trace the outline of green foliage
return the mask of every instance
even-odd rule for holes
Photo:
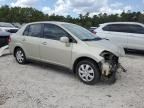
[[[74,18],[69,15],[65,17],[63,16],[53,14],[53,15],[44,14],[44,13],[40,11],[33,8],[27,8],[15,7],[4,6],[0,7],[0,22],[18,22],[22,24],[23,23],[33,22],[38,21],[61,21],[74,23],[82,26],[86,28],[88,28],[92,26],[97,26],[102,23],[109,22],[124,21],[139,22],[144,23],[144,14],[140,12],[132,12],[130,11],[121,13],[120,15],[118,14],[113,14],[109,15],[105,13],[103,14],[95,15],[92,17],[90,17],[89,13],[84,14],[86,15],[79,14],[79,16],[78,18]]]

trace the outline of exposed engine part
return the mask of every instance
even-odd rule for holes
[[[101,64],[101,71],[103,76],[107,77],[111,77],[112,76],[114,72],[116,72],[119,66],[119,58],[110,52],[105,51],[105,52],[102,53],[101,56],[104,57],[104,60]]]
[[[115,82],[116,78],[116,76],[115,76],[117,71],[119,70],[117,69],[120,69],[124,72],[126,72],[126,70],[119,62],[119,57],[116,56],[110,52],[104,51],[105,52],[101,53],[101,55],[104,59],[104,61],[102,61],[100,67],[101,65],[101,72],[102,74],[101,79],[108,82],[112,83]]]
[[[127,72],[127,71],[119,62],[119,67],[123,72]]]
[[[109,63],[102,63],[101,70],[102,68],[102,75],[109,76],[107,75],[111,74],[110,69],[111,71],[111,67]]]
[[[102,74],[101,72],[101,80],[105,81],[110,84],[114,83],[116,80],[116,74],[120,68],[123,72],[126,72],[126,70],[119,62],[119,57],[118,57],[112,53],[107,51],[104,51],[99,55],[104,58],[103,62],[102,60],[100,64]]]

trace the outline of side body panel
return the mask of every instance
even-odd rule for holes
[[[69,68],[71,62],[72,54],[73,43],[68,43],[68,44],[61,42],[57,40],[45,39],[41,39],[40,50],[40,58],[43,62],[44,61],[56,64],[63,66],[65,66]]]

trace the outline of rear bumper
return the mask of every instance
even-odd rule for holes
[[[10,37],[0,37],[0,48],[4,46],[8,45],[8,38]]]
[[[9,48],[9,46],[7,45],[0,48],[0,56],[2,56],[5,52],[5,50]]]

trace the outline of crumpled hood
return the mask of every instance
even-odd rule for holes
[[[100,49],[103,51],[107,51],[111,52],[116,55],[119,56],[124,56],[125,54],[124,49],[118,46],[113,44],[108,40],[102,39],[103,40],[95,41],[85,41],[85,43],[89,46]]]

